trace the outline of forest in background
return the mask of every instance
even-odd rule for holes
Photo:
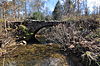
[[[0,22],[4,20],[11,21],[17,21],[22,20],[28,18],[33,18],[35,20],[60,20],[58,19],[62,20],[65,19],[66,21],[67,17],[72,16],[70,17],[75,16],[86,16],[95,15],[99,15],[100,13],[100,6],[95,6],[94,4],[93,8],[92,13],[90,9],[89,11],[89,6],[87,6],[88,2],[87,0],[58,0],[55,6],[53,7],[55,7],[53,12],[48,9],[51,7],[45,4],[50,0],[45,1],[47,0],[0,0]]]

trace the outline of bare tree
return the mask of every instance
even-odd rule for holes
[[[34,0],[33,3],[34,3],[33,8],[38,12],[40,12],[40,9],[41,11],[44,6],[45,1],[41,0]]]

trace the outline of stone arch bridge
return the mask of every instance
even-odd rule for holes
[[[59,21],[44,21],[30,20],[25,20],[27,21],[19,22],[9,22],[11,23],[11,27],[14,28],[19,25],[22,24],[26,26],[30,31],[34,33],[32,36],[33,37],[29,40],[31,41],[38,42],[36,38],[35,39],[35,34],[41,29],[45,27],[55,26],[59,24],[66,24],[67,27],[68,25],[68,27],[74,23],[75,23],[77,27],[79,24],[80,24],[84,26],[84,27],[88,29],[92,29],[96,28],[97,22],[92,21],[90,20],[91,21],[88,20],[84,21],[86,20],[74,21],[61,21],[63,22]]]
[[[45,27],[49,27],[58,25],[59,24],[65,24],[67,22],[63,21],[64,22],[56,21],[44,21],[30,20],[26,20],[28,21],[18,22],[10,22],[10,24],[11,28],[15,28],[20,25],[21,25],[21,24],[26,26],[29,30],[31,32],[33,32],[33,34],[30,40],[29,39],[30,42],[35,41],[33,42],[38,42],[36,38],[35,37],[36,33],[40,30]]]

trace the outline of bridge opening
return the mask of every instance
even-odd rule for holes
[[[42,44],[46,43],[51,42],[45,39],[48,37],[44,37],[50,32],[51,32],[53,26],[49,25],[50,26],[44,26],[36,30],[29,40],[28,42],[31,43],[44,43]]]
[[[45,36],[50,33],[52,29],[53,25],[52,27],[44,27],[39,30],[35,35],[35,38],[40,42],[44,44],[51,42],[50,41],[46,39],[49,38]]]

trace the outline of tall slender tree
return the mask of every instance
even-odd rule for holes
[[[61,20],[61,18],[62,12],[61,14],[62,10],[61,11],[62,7],[60,3],[60,1],[58,1],[54,9],[53,14],[53,19],[56,20]]]

